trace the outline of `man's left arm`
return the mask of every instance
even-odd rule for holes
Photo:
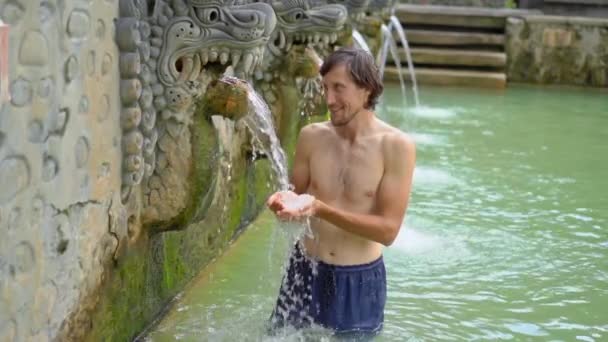
[[[412,140],[404,135],[396,135],[387,138],[386,144],[383,149],[385,165],[384,174],[378,188],[376,205],[372,214],[356,214],[330,206],[318,200],[314,202],[312,211],[314,215],[344,230],[368,239],[381,243],[386,246],[390,245],[395,239],[403,221],[408,204],[410,195],[415,161],[415,146]]]

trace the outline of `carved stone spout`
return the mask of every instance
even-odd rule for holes
[[[206,115],[219,115],[233,120],[237,120],[248,114],[249,109],[248,100],[248,87],[245,81],[236,78],[225,77],[211,82],[202,101],[203,111]]]

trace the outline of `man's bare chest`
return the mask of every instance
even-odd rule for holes
[[[381,181],[384,169],[382,156],[378,148],[368,146],[363,148],[351,149],[346,151],[330,147],[320,150],[311,156],[310,165],[310,189],[313,194],[322,200],[355,203],[366,203],[372,201],[375,197],[378,186]]]

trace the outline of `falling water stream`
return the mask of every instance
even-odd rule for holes
[[[398,74],[402,90],[402,94],[404,99],[406,98],[405,84],[402,73],[401,64],[401,59],[399,55],[398,47],[392,33],[393,29],[397,31],[402,45],[405,51],[409,74],[411,80],[415,105],[417,108],[420,104],[416,76],[410,49],[405,32],[399,20],[395,15],[391,15],[389,26],[383,24],[381,27],[382,35],[382,42],[380,51],[378,53],[377,61],[380,71],[381,78],[383,77],[389,50],[398,70]]]
[[[248,82],[247,87],[248,101],[250,105],[248,114],[243,119],[252,136],[251,144],[254,149],[254,154],[264,155],[270,158],[272,168],[276,177],[276,188],[271,189],[271,191],[281,191],[294,190],[289,181],[287,166],[287,160],[284,151],[279,142],[273,122],[272,114],[267,104]],[[269,259],[275,249],[276,242],[279,238],[275,234],[283,234],[289,245],[293,245],[303,234],[311,234],[310,227],[307,221],[303,222],[280,222],[283,229],[277,230],[273,236],[269,251]]]
[[[398,72],[398,76],[402,94],[402,101],[405,108],[407,95],[405,81],[403,76],[400,58],[397,46],[392,36],[392,33],[389,27],[383,24],[381,27],[383,40],[383,43],[379,52],[378,62],[379,68],[380,77],[382,78],[384,74],[385,67],[389,49],[394,62],[397,68]]]
[[[392,27],[397,31],[403,47],[405,51],[409,73],[411,78],[415,102],[415,106],[419,106],[419,100],[417,83],[412,59],[408,41],[407,41],[405,32],[403,28],[399,19],[395,15],[391,15],[389,27],[390,32]],[[392,38],[392,34],[390,37]]]
[[[370,48],[365,39],[359,31],[355,29],[353,29],[352,34],[353,39],[356,45],[360,48],[370,53],[372,53]]]
[[[290,187],[285,153],[281,146],[275,130],[271,111],[266,103],[262,98],[248,82],[247,87],[248,101],[250,105],[248,115],[244,117],[245,123],[250,131],[253,139],[252,143],[253,147],[263,154],[269,157],[271,161],[271,165],[277,178],[278,190],[290,190]]]

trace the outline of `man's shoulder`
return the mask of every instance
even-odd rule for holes
[[[384,147],[390,152],[401,152],[410,153],[415,151],[415,143],[412,137],[406,133],[399,129],[384,122],[383,123],[383,130],[382,139]]]
[[[302,128],[300,132],[300,136],[303,138],[310,138],[312,137],[317,138],[330,132],[330,128],[328,124],[325,122],[322,122],[318,123],[312,123],[307,125]]]

